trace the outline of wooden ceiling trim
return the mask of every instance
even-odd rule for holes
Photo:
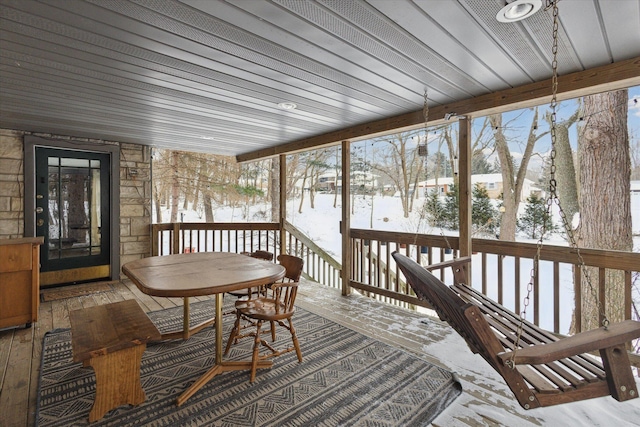
[[[540,105],[549,102],[551,97],[551,79],[528,84],[448,104],[431,107],[429,111],[429,126],[443,121],[446,113],[454,112],[458,115],[476,117]],[[337,144],[344,140],[361,140],[387,133],[415,128],[423,125],[423,112],[420,110],[367,123],[280,145],[241,154],[235,157],[238,162],[244,162]],[[558,100],[562,100],[640,85],[640,56],[630,59],[558,77]]]

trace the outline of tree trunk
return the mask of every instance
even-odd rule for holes
[[[515,195],[515,177],[513,159],[510,152],[505,135],[502,128],[502,114],[496,114],[490,116],[491,125],[494,130],[496,151],[500,162],[502,176],[503,192],[503,205],[504,209],[501,216],[500,223],[499,240],[514,241],[517,221],[517,212],[518,204]]]
[[[172,175],[171,186],[171,212],[170,221],[173,223],[179,222],[177,221],[178,207],[178,203],[180,188],[179,188],[178,165],[178,153],[174,151],[171,154],[171,171]]]
[[[161,198],[160,192],[157,186],[158,185],[154,185],[155,190],[154,193],[155,205],[156,219],[156,223],[162,223],[162,218],[161,203],[160,196]]]
[[[580,206],[580,222],[577,232],[579,247],[627,251],[633,248],[630,201],[630,154],[627,125],[628,105],[628,90],[623,90],[584,97],[585,126],[579,142]],[[599,326],[598,314],[603,308],[597,300],[598,271],[588,271],[588,280],[582,279],[582,330],[588,330]],[[624,275],[611,272],[606,275],[605,304],[604,311],[611,322],[621,321],[624,317]]]
[[[557,196],[566,215],[570,225],[574,216],[579,210],[578,195],[577,178],[572,149],[570,144],[569,129],[577,120],[579,116],[579,111],[576,111],[568,120],[561,123],[556,124],[556,169],[555,176],[557,188]],[[550,116],[547,115],[546,120],[550,123]]]
[[[214,221],[214,216],[212,206],[212,200],[208,191],[203,194],[203,201],[205,217],[205,222],[209,223],[213,223]]]
[[[271,221],[279,221],[280,215],[280,190],[280,171],[279,158],[271,158],[270,183],[269,191],[271,206]]]
[[[335,180],[333,189],[334,193],[333,207],[335,208],[337,207],[338,193],[338,177],[341,173],[340,165],[341,159],[341,149],[337,147],[336,146],[335,153]]]
[[[298,211],[298,213],[302,213],[302,210],[304,198],[304,194],[305,190],[304,189],[307,178],[307,172],[305,169],[305,174],[303,177],[301,187],[300,201]]]

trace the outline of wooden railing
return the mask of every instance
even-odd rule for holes
[[[317,245],[312,240],[290,223],[285,220],[284,227],[286,234],[286,244],[285,253],[291,254],[305,259],[304,272],[306,277],[325,285],[336,288],[341,288],[342,284],[341,277],[341,264],[328,253]]]
[[[277,254],[279,250],[279,223],[165,223],[152,225],[152,256],[194,252],[205,252],[220,251],[241,253],[242,252],[252,252],[256,250],[265,250]]]
[[[278,223],[167,223],[152,225],[152,256],[180,253],[222,251],[241,253],[259,250],[265,250],[273,253],[277,256],[280,252],[280,227]],[[332,287],[341,288],[341,264],[329,254],[291,224],[285,221],[284,225],[286,246],[283,252],[303,258],[305,262],[303,275],[319,283]]]
[[[352,267],[350,286],[367,293],[404,303],[428,307],[428,305],[416,299],[411,290],[399,279],[400,275],[390,254],[396,250],[414,259],[423,266],[458,257],[458,238],[441,236],[356,229],[351,229]],[[582,313],[582,304],[580,263],[575,249],[544,244],[540,253],[540,279],[534,280],[528,314],[533,316],[533,323],[556,333],[567,333],[572,314],[575,314],[575,325],[579,332]],[[516,313],[520,312],[538,247],[534,244],[478,239],[473,239],[472,245],[474,252],[471,265],[471,285],[483,293]],[[632,318],[632,284],[640,282],[640,253],[584,249],[580,252],[586,266],[595,267],[597,272],[590,282],[601,301],[605,298],[602,284],[608,271],[621,271],[624,278],[624,318]],[[450,272],[440,271],[440,278],[447,283],[451,283]]]
[[[408,306],[412,305],[427,306],[416,298],[404,282],[391,256],[392,251],[400,251],[423,265],[427,265],[458,257],[458,237],[356,229],[351,229],[352,265],[350,285],[368,295],[390,303]],[[280,254],[280,229],[278,223],[177,223],[152,225],[152,255],[164,255],[174,253],[216,251],[251,252],[260,249]],[[533,282],[532,296],[528,313],[534,323],[556,333],[566,333],[569,327],[567,313],[575,316],[575,326],[579,329],[582,312],[582,300],[578,258],[575,249],[544,244],[540,254],[540,279]],[[471,285],[494,300],[517,313],[521,312],[523,297],[530,279],[537,248],[535,244],[474,239],[471,269]],[[607,271],[621,271],[624,278],[624,318],[632,318],[632,284],[640,282],[640,253],[582,249],[581,254],[585,265],[596,268],[597,272],[590,282],[601,300],[606,297],[601,291]],[[305,275],[315,281],[336,288],[341,288],[341,263],[315,243],[293,225],[284,221],[286,252],[305,259]],[[442,271],[438,273],[444,282],[452,282],[448,272]]]

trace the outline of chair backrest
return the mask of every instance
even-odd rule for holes
[[[272,285],[271,290],[273,294],[273,299],[282,304],[275,304],[276,315],[291,314],[295,312],[295,301],[299,284],[296,282],[292,282],[288,283],[280,283]]]
[[[262,250],[257,250],[250,254],[251,257],[265,260],[270,261],[272,261],[274,257],[274,254],[270,252]]]
[[[277,259],[280,264],[286,269],[285,278],[283,279],[283,283],[287,279],[291,282],[299,282],[303,269],[304,263],[303,259],[295,256],[284,254],[280,254]]]

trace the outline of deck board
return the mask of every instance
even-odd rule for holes
[[[35,402],[37,397],[39,374],[43,340],[45,333],[53,329],[53,319],[51,307],[51,302],[41,303],[39,313],[38,322],[33,325],[34,332],[31,371],[29,389],[29,402]],[[35,417],[36,409],[34,405],[29,404],[28,419],[27,425],[31,426],[35,424]]]
[[[27,425],[28,414],[30,407],[29,390],[32,364],[33,360],[32,355],[34,340],[34,327],[17,329],[13,335],[12,343],[8,361],[6,374],[2,386],[2,392],[0,395],[0,405],[3,422],[8,426],[23,426]]]

